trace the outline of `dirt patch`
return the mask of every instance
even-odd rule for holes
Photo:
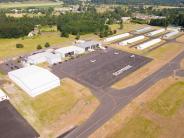
[[[178,42],[184,43],[184,35],[183,35],[175,40],[177,41]]]

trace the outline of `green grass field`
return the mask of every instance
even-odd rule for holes
[[[64,3],[61,2],[29,2],[31,3],[27,2],[20,2],[12,3],[14,2],[10,3],[12,2],[8,3],[0,3],[0,8],[20,8],[35,7],[53,7],[59,6]]]
[[[135,117],[131,119],[126,123],[124,127],[123,127],[118,131],[116,132],[111,136],[108,138],[156,138],[158,136],[159,132],[159,127],[158,127],[151,121],[143,117],[139,116]]]
[[[48,26],[42,26],[40,30],[42,32],[56,32],[57,30],[57,26],[50,26],[46,25]]]
[[[48,33],[38,36],[34,38],[28,38],[22,39],[24,38],[12,39],[0,39],[0,58],[11,57],[27,53],[38,50],[36,48],[38,44],[42,45],[43,48],[46,42],[48,42],[52,45],[55,45],[60,44],[64,42],[69,42],[74,41],[75,36],[69,36],[71,37],[67,38],[60,37],[59,33],[55,32],[51,32],[53,33]],[[18,43],[23,44],[24,46],[24,48],[16,48],[16,44]]]
[[[151,109],[153,111],[163,116],[171,116],[175,114],[180,108],[184,103],[184,82],[178,82],[172,85],[164,91],[154,100],[149,104],[149,106]]]
[[[124,24],[124,26],[122,30],[119,30],[119,31],[123,32],[127,32],[132,31],[143,27],[146,26],[141,24],[127,23],[129,24]],[[118,24],[113,24],[111,25],[110,26],[111,30],[117,30],[119,29],[120,25]]]

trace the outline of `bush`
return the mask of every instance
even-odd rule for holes
[[[50,46],[50,45],[47,41],[45,44],[45,48],[51,47]]]
[[[114,29],[113,34],[116,34],[117,32],[117,30],[115,30]]]
[[[80,34],[78,32],[75,39],[78,40],[80,39]]]
[[[65,37],[68,38],[69,37],[69,33],[63,32],[61,33],[61,37]]]
[[[42,49],[42,47],[43,46],[39,45],[37,47],[38,50]]]
[[[16,44],[16,48],[23,48],[25,46],[22,44]]]

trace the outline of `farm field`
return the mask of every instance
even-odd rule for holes
[[[10,3],[12,2],[8,3],[0,3],[0,8],[19,8],[34,7],[52,7],[59,6],[64,3],[60,2],[50,2],[46,1],[48,2],[29,2],[31,3],[27,2],[22,2]]]
[[[184,107],[183,108],[184,101],[184,97],[183,99],[184,93],[183,89],[184,87],[184,78],[179,78],[169,77],[159,81],[154,85],[147,90],[142,94],[136,98],[122,110],[104,125],[93,134],[89,137],[92,138],[98,137],[109,138],[118,138],[123,137],[130,138],[134,137],[135,138],[149,138],[147,137],[153,138],[164,137],[171,138],[175,137],[180,138],[184,135],[183,129],[184,125],[183,119],[184,119],[183,115]]]
[[[34,98],[29,97],[27,94],[20,89],[13,85],[8,85],[8,84],[4,86],[4,89],[7,93],[11,99],[11,101],[10,101],[14,106],[29,122],[39,133],[42,137],[50,136],[51,137],[55,137],[60,134],[62,130],[72,126],[78,125],[82,122],[86,120],[89,116],[96,108],[98,106],[98,102],[94,96],[90,93],[89,89],[67,78],[66,78],[61,81],[62,86],[54,89],[46,93],[41,95]]]

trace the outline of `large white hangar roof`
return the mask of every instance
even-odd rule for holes
[[[60,79],[49,71],[40,67],[38,67],[33,65],[31,66],[30,66],[13,71],[12,71],[8,73],[10,79],[13,81],[21,88],[31,96],[34,97],[45,92],[54,88],[58,86],[60,86]]]

